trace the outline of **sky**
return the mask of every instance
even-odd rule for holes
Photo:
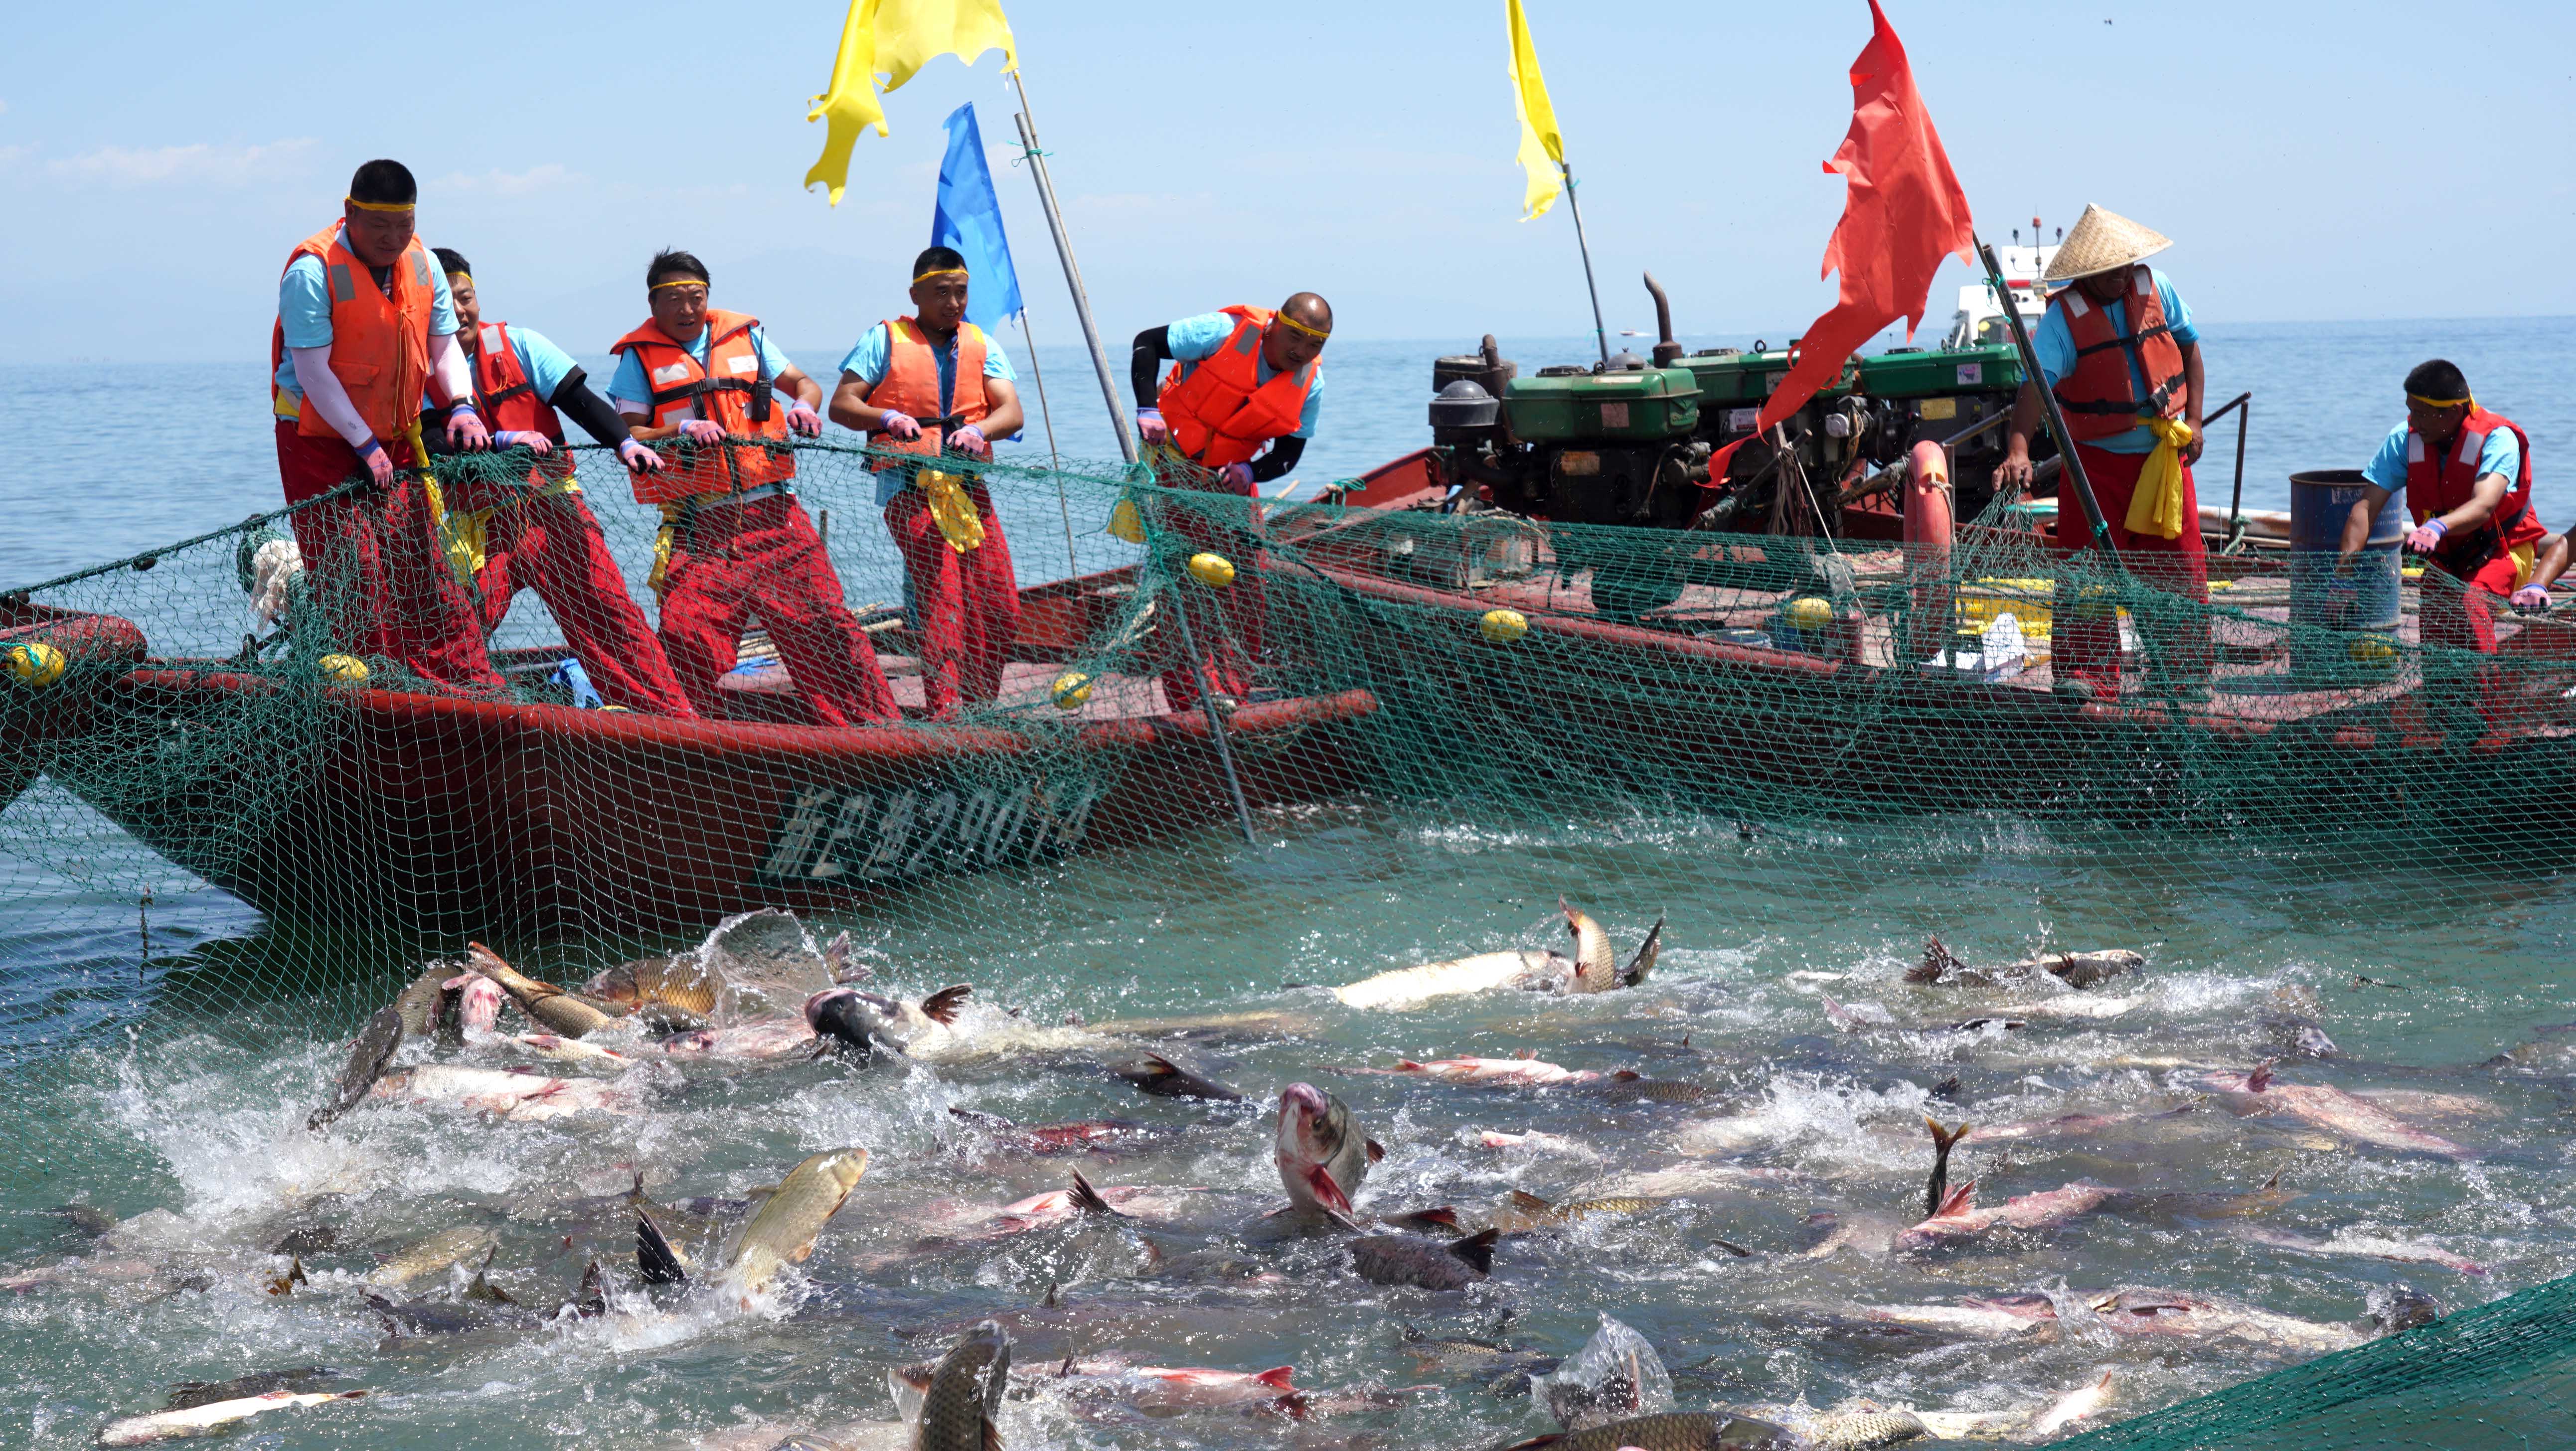
[[[595,355],[642,317],[642,267],[659,245],[691,247],[715,273],[718,304],[758,314],[791,349],[837,349],[903,306],[909,259],[926,241],[945,115],[975,101],[1040,342],[1075,342],[1073,314],[1014,135],[1000,57],[938,60],[885,102],[894,135],[860,139],[843,204],[799,189],[825,133],[804,114],[827,80],[844,7],[828,0],[724,8],[661,2],[398,6],[138,5],[99,0],[21,12],[0,75],[0,303],[0,361],[264,359],[278,273],[295,241],[333,220],[354,165],[388,154],[422,178],[421,235],[471,257],[486,309]],[[2052,234],[2096,201],[2177,239],[2160,261],[2204,320],[2260,321],[2576,314],[2576,6],[2557,4],[1884,0],[1985,234],[2001,242],[2038,215]],[[1114,357],[1138,328],[1226,304],[1324,292],[1346,337],[1453,341],[1589,332],[1582,273],[1566,208],[1524,224],[1500,0],[1309,0],[1293,7],[1009,0],[1025,75],[1077,255]],[[1845,189],[1821,168],[1850,122],[1849,65],[1870,33],[1866,0],[1606,6],[1587,0],[1528,0],[1527,11],[1580,188],[1610,328],[1652,326],[1639,272],[1651,268],[1672,293],[1682,334],[1791,334],[1834,299],[1817,266]],[[1954,262],[1926,304],[1935,341],[1966,277]]]

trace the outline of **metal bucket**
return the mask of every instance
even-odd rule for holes
[[[2345,635],[2298,629],[2292,636],[2291,665],[2301,679],[2344,682],[2385,672],[2395,657],[2391,644],[2401,616],[2401,546],[2409,524],[2402,490],[2391,496],[2375,518],[2365,546],[2353,563],[2354,594],[2339,602],[2331,592],[2345,521],[2370,484],[2357,469],[2307,471],[2291,475],[2291,541],[2289,618],[2294,626],[2320,626]]]

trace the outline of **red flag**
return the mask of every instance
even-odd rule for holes
[[[1875,0],[1870,0],[1875,32],[1853,64],[1854,115],[1845,142],[1823,169],[1848,178],[1846,210],[1824,253],[1821,275],[1841,274],[1839,302],[1805,329],[1790,370],[1764,405],[1753,436],[1760,436],[1806,403],[1819,388],[1836,379],[1847,356],[1900,316],[1907,320],[1909,340],[1923,317],[1930,284],[1942,260],[1952,254],[1974,263],[1973,223],[1966,199],[1917,90],[1904,48]],[[1720,480],[1737,441],[1711,461],[1711,479]]]

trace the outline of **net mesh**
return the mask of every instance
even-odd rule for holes
[[[1769,837],[1799,854],[1754,887],[1852,903],[1899,934],[1937,926],[1978,881],[2065,872],[2140,925],[2213,880],[2258,880],[2279,897],[2434,861],[2454,881],[2526,879],[2576,848],[2540,804],[2574,799],[2576,636],[2549,619],[2509,624],[2496,654],[2461,645],[2471,607],[2439,573],[2405,586],[2376,630],[2307,623],[2317,584],[2288,564],[2223,561],[2206,603],[2090,555],[2066,557],[1999,506],[1938,553],[1879,541],[1542,524],[1504,514],[1256,502],[1120,467],[978,468],[1029,578],[1020,636],[991,696],[924,719],[923,643],[865,449],[800,444],[796,493],[909,718],[852,732],[819,730],[752,589],[718,724],[591,708],[539,578],[489,640],[507,688],[464,691],[362,647],[368,616],[451,585],[391,566],[381,595],[354,599],[323,562],[286,564],[299,521],[276,515],[0,600],[11,678],[0,686],[0,901],[27,965],[0,1014],[0,1050],[38,1117],[10,1151],[30,1201],[117,1174],[150,1177],[156,1150],[88,1127],[90,1092],[147,1092],[185,1066],[142,1050],[185,1042],[187,1061],[345,1035],[429,961],[482,939],[533,973],[574,978],[762,907],[863,913],[888,954],[956,940],[1101,958],[1120,904],[1173,917],[1250,909],[1286,920],[1304,901],[1296,885],[1211,866],[1203,843],[1247,809],[1271,832],[1325,832],[1343,811],[1498,833],[1579,819],[1656,837],[1671,888],[1756,872],[1717,843]],[[2227,1446],[2296,1433],[2305,1444],[2550,1445],[2565,1439],[2571,1290],[2560,1280],[2094,1433],[2084,1445]],[[610,458],[582,449],[578,474],[624,581],[643,604],[659,526]],[[562,495],[449,531],[460,557],[506,571],[540,507],[558,530],[582,526]],[[514,487],[525,457],[440,459],[447,495]],[[1099,906],[1067,908],[1060,888],[1079,876]]]

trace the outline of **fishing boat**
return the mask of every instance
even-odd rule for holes
[[[842,730],[807,723],[779,671],[748,669],[726,679],[738,719],[688,721],[542,702],[485,700],[251,668],[229,660],[147,654],[142,630],[122,618],[12,602],[0,608],[0,627],[53,641],[76,656],[57,700],[8,719],[12,760],[35,766],[154,851],[281,921],[397,923],[430,934],[695,927],[756,906],[807,908],[851,901],[923,879],[1025,865],[1088,849],[1124,846],[1213,821],[1232,807],[1207,714],[1167,711],[1157,681],[1105,671],[1069,692],[1060,677],[1130,605],[1117,576],[1040,584],[1023,593],[1026,628],[1004,683],[1004,699],[1035,702],[1017,715]],[[1374,708],[1367,691],[1245,702],[1225,723],[1243,793],[1253,807],[1316,800],[1347,790],[1351,778],[1335,731]],[[899,701],[919,712],[922,690],[900,628],[878,635]],[[494,653],[506,675],[539,678],[563,658],[560,648]]]

